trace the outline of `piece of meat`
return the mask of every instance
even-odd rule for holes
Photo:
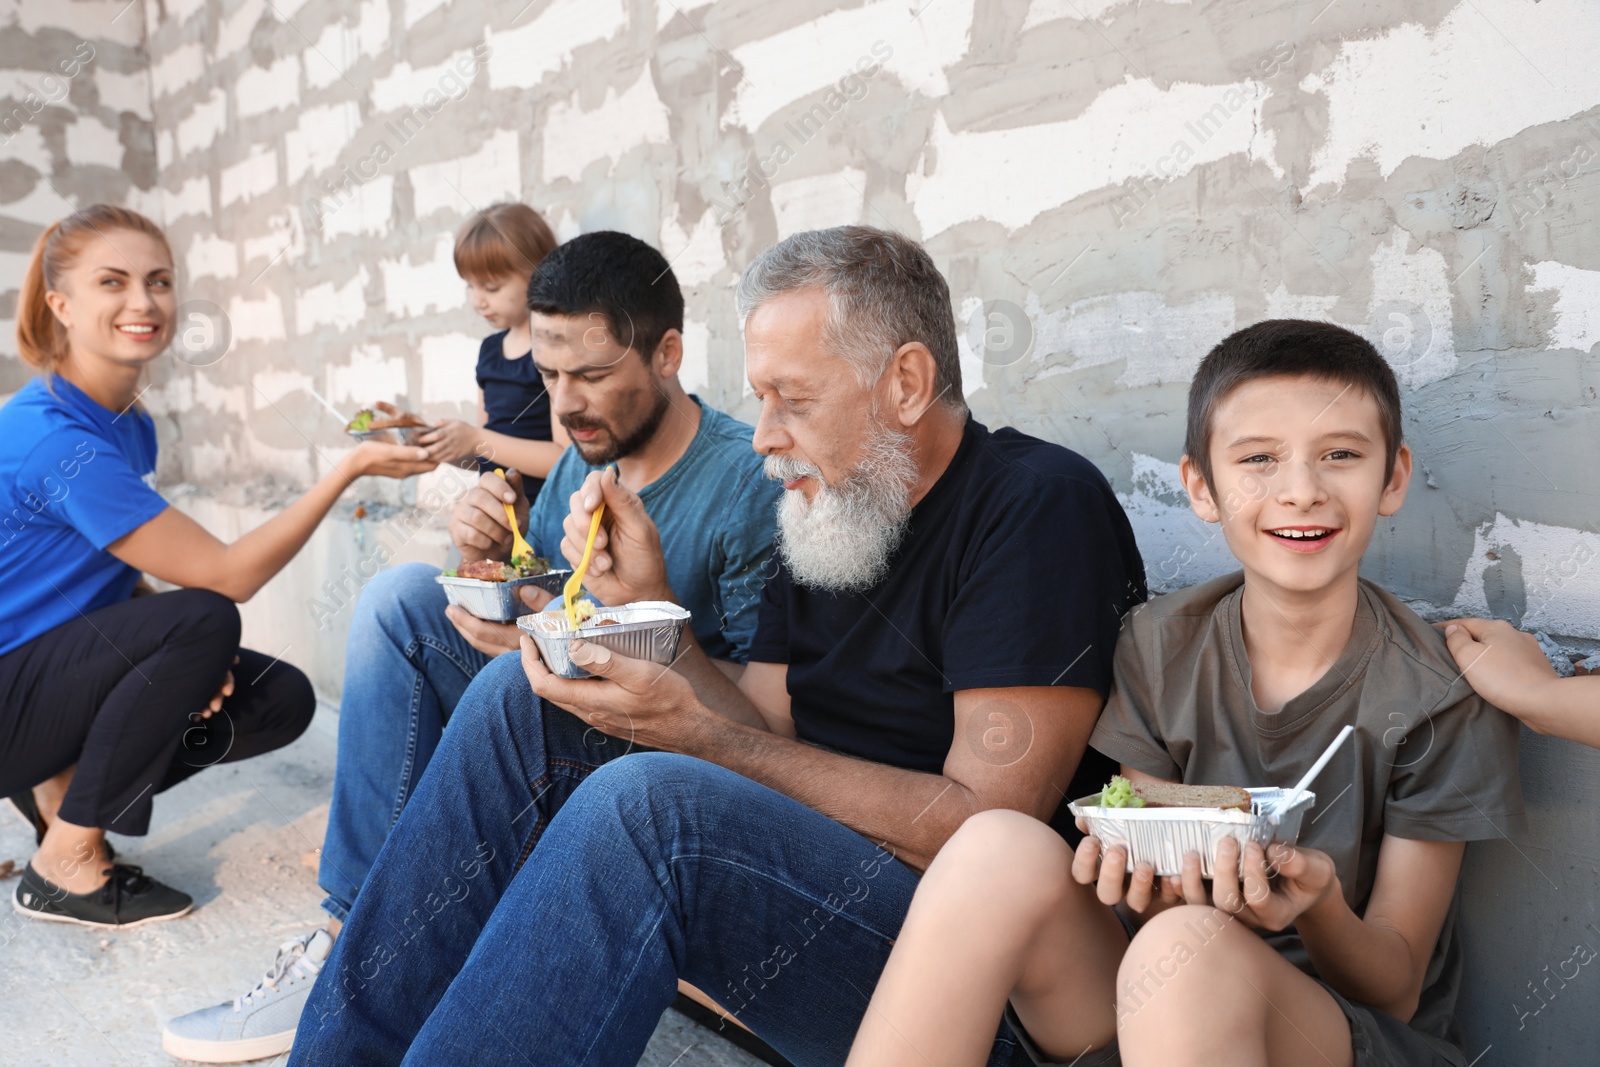
[[[457,567],[457,573],[459,577],[492,582],[505,582],[511,577],[511,569],[503,562],[491,560],[485,560],[463,563]]]

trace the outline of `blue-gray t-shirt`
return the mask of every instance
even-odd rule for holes
[[[691,627],[707,656],[746,663],[756,626],[766,563],[772,550],[780,485],[764,477],[762,457],[752,449],[753,428],[691,397],[701,410],[700,425],[687,450],[664,474],[638,493],[644,506],[659,531],[669,581],[682,606],[692,612]],[[570,496],[597,467],[585,463],[575,447],[568,447],[557,462],[530,511],[527,540],[537,554],[558,562],[564,522],[570,510]]]

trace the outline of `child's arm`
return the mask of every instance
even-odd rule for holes
[[[1319,898],[1293,920],[1318,975],[1349,999],[1369,1004],[1407,1023],[1416,1011],[1426,971],[1454,895],[1465,847],[1464,843],[1414,840],[1385,835],[1381,844],[1374,887],[1362,917],[1347,906],[1335,875]],[[1331,873],[1332,861],[1319,852],[1284,849],[1291,856],[1278,864],[1279,882],[1292,897],[1304,859],[1320,857]],[[1281,895],[1276,886],[1271,896]]]
[[[1465,618],[1442,623],[1449,649],[1475,690],[1489,703],[1516,717],[1538,734],[1558,736],[1600,749],[1600,676],[1559,677],[1534,638],[1503,621]]]

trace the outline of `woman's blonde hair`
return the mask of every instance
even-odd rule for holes
[[[454,261],[459,275],[466,280],[490,280],[511,274],[530,275],[558,243],[548,224],[538,212],[525,204],[505,202],[494,204],[474,214],[459,230],[455,240]]]
[[[50,225],[37,241],[20,290],[17,309],[16,337],[19,353],[26,362],[48,374],[54,372],[69,352],[66,331],[47,304],[46,293],[59,289],[63,275],[69,270],[90,240],[118,230],[142,233],[154,238],[172,259],[170,247],[162,228],[143,215],[127,208],[96,203]]]

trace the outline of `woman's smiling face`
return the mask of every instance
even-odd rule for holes
[[[60,286],[46,295],[49,305],[65,329],[74,358],[94,357],[122,365],[143,366],[165,350],[171,338],[176,306],[173,264],[163,244],[145,233],[115,229],[89,240],[62,277]]]
[[[1403,502],[1411,471],[1410,449],[1400,446],[1391,476],[1385,480],[1386,444],[1377,401],[1364,390],[1335,381],[1307,376],[1276,376],[1249,381],[1230,392],[1213,409],[1210,451],[1213,483],[1209,485],[1187,455],[1180,469],[1196,512],[1208,522],[1220,522],[1231,551],[1249,574],[1286,592],[1311,592],[1331,586],[1342,575],[1354,572],[1372,537],[1378,516],[1394,514]]]

